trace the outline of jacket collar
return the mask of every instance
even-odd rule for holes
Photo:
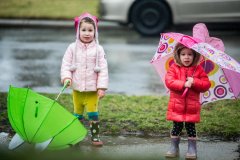
[[[188,67],[183,66],[176,63],[173,64],[176,65],[176,66],[185,70],[195,70],[197,66],[198,67],[197,65],[196,65]]]
[[[91,48],[96,46],[96,43],[94,39],[91,43],[86,43],[88,44],[81,42],[79,39],[77,42],[77,46],[79,46],[81,48]]]

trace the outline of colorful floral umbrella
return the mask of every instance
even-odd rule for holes
[[[211,82],[211,88],[206,92],[201,94],[201,99],[200,97],[201,104],[205,104],[211,102],[222,99],[232,99],[239,98],[240,94],[240,64],[235,60],[224,52],[224,46],[221,40],[217,38],[209,36],[206,26],[203,24],[196,24],[193,29],[193,37],[179,33],[165,33],[161,34],[159,45],[155,54],[151,61],[152,64],[161,78],[164,83],[165,81],[165,75],[169,68],[174,62],[173,56],[173,52],[176,44],[180,43],[184,45],[189,48],[194,50],[202,55],[199,64],[203,67],[205,71],[208,75]]]
[[[79,142],[85,138],[87,131],[84,127],[75,116],[74,116],[56,101],[60,94],[58,96],[55,100],[50,99],[33,91],[28,88],[19,88],[10,86],[8,96],[8,116],[11,126],[15,130],[16,134],[12,139],[9,145],[9,149],[14,149],[24,143],[36,144],[36,148],[40,150],[46,149],[61,149],[66,148]],[[62,93],[66,86],[65,84],[60,93]]]

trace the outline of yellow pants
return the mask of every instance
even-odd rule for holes
[[[73,97],[74,111],[74,115],[78,117],[80,119],[82,118],[85,110],[86,110],[89,119],[98,120],[98,98],[97,91],[85,92],[81,92],[74,90],[73,91]]]

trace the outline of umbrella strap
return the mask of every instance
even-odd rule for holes
[[[190,39],[194,44],[198,43],[195,39],[189,36],[185,35],[181,37],[180,42],[183,42],[185,38]]]

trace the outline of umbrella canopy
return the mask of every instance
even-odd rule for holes
[[[68,147],[77,143],[86,137],[87,131],[75,116],[74,116],[58,103],[54,100],[48,98],[35,92],[30,89],[24,88],[18,88],[10,86],[8,96],[8,117],[11,125],[21,139],[26,142],[30,143],[39,144],[49,141],[48,149],[59,149]]]
[[[193,37],[179,33],[165,33],[161,34],[159,45],[155,54],[151,61],[152,64],[161,78],[164,83],[165,81],[165,75],[171,65],[174,63],[173,54],[174,48],[179,42],[189,48],[194,50],[202,55],[199,64],[203,67],[205,71],[208,75],[211,85],[210,89],[206,92],[200,94],[201,104],[205,104],[211,102],[222,99],[230,99],[239,98],[240,94],[240,83],[239,85],[240,77],[240,64],[235,60],[224,52],[224,47],[222,41],[219,39],[214,37],[210,37],[206,29],[205,25],[201,24],[196,24],[193,30]]]

